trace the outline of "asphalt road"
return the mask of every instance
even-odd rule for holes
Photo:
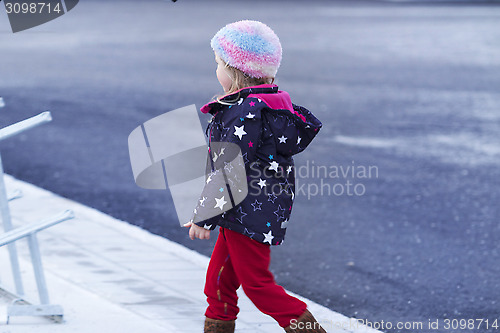
[[[279,283],[338,312],[373,322],[423,322],[450,319],[490,319],[500,318],[500,226],[500,5],[491,4],[404,4],[350,1],[342,2],[314,1],[301,2],[269,1],[242,2],[98,1],[83,1],[67,15],[35,29],[12,35],[4,11],[0,11],[0,94],[8,104],[0,113],[2,127],[48,109],[53,113],[53,122],[0,143],[4,167],[9,174],[100,210],[209,255],[217,235],[209,241],[189,240],[186,230],[179,227],[169,192],[138,189],[133,180],[128,156],[127,137],[134,128],[154,116],[194,103],[199,107],[220,91],[215,75],[216,67],[208,40],[225,23],[247,18],[263,20],[278,33],[285,51],[277,82],[281,89],[289,91],[295,103],[308,107],[325,125],[311,146],[295,158],[297,167],[304,166],[298,185],[304,184],[297,196],[285,244],[273,249],[272,269]],[[321,166],[329,171],[326,178],[305,175],[306,166]],[[447,330],[440,326],[439,332],[482,332],[488,330],[474,328]],[[357,173],[343,176],[342,172],[354,167]]]

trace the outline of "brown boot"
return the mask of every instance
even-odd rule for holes
[[[230,321],[226,321],[213,319],[206,317],[204,327],[204,333],[234,333],[235,327],[235,322],[234,320]]]
[[[312,314],[307,310],[299,317],[299,318],[290,325],[285,328],[285,332],[292,333],[327,333],[320,325],[316,320]]]

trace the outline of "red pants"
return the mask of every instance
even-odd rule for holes
[[[223,320],[235,320],[239,311],[237,304],[238,299],[236,290],[242,286],[245,293],[260,311],[274,318],[282,328],[290,325],[291,319],[296,319],[306,311],[307,304],[287,294],[283,288],[275,283],[273,275],[269,270],[270,260],[270,245],[260,243],[242,234],[220,227],[219,235],[211,257],[206,277],[205,292],[209,306],[204,315],[209,318]]]

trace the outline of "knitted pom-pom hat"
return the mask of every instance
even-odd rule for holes
[[[275,77],[282,58],[282,48],[278,37],[271,28],[261,22],[248,20],[244,20],[229,24],[219,30],[211,40],[211,46],[214,51],[224,62],[233,67],[254,78]]]

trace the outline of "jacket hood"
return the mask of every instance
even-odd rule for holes
[[[282,155],[287,156],[294,155],[304,150],[311,142],[317,134],[322,126],[322,123],[308,110],[301,106],[293,104],[289,95],[286,91],[279,90],[277,85],[264,84],[260,85],[244,88],[234,93],[221,98],[222,102],[232,102],[237,104],[237,101],[242,98],[256,98],[260,101],[263,101],[267,107],[261,108],[261,114],[263,121],[264,131],[269,131],[275,139],[277,152]],[[214,114],[225,104],[215,101],[205,105],[201,108],[201,112]]]
[[[288,120],[286,125],[280,125],[280,120],[278,119],[274,121],[277,115],[273,111],[273,123],[271,123],[271,129],[276,139],[277,145],[277,152],[283,155],[294,155],[304,150],[308,146],[318,133],[323,124],[310,112],[310,111],[303,107],[298,105],[292,104],[292,110],[286,110],[291,112],[283,117]],[[295,125],[296,126],[290,126],[290,119]],[[283,140],[285,136],[287,139]]]
[[[293,104],[289,95],[287,92],[278,90],[276,86],[276,91],[273,93],[251,94],[247,97],[256,97],[263,101],[268,106],[261,111],[264,122],[264,128],[269,130],[275,138],[277,153],[286,156],[294,155],[304,150],[311,142],[317,134],[322,126],[322,123],[308,110],[301,106]]]

